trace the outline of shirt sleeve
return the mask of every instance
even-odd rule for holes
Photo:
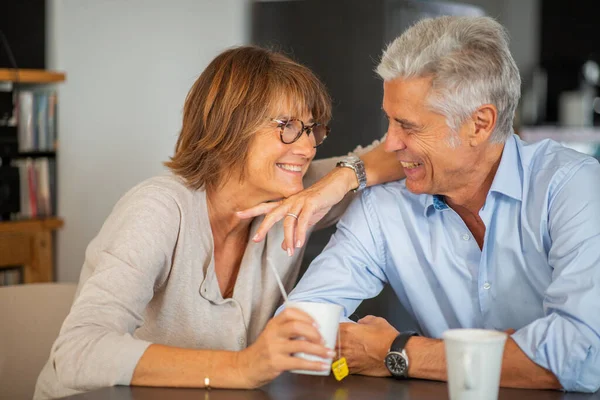
[[[320,302],[338,304],[344,308],[343,317],[347,318],[354,312],[362,300],[376,296],[382,289],[387,279],[383,267],[385,258],[380,229],[371,204],[367,201],[371,194],[371,189],[365,189],[351,204],[337,226],[337,230],[324,250],[312,263],[296,287],[289,296],[289,301],[299,301]]]
[[[316,160],[312,162],[304,178],[305,187],[311,186],[335,168],[337,163],[342,157],[332,157],[330,158]],[[337,204],[333,206],[329,212],[315,225],[314,229],[317,230],[326,228],[333,225],[338,222],[342,215],[348,207],[357,194],[351,191]],[[384,139],[380,140],[376,140],[366,147],[358,146],[350,153],[359,156],[370,151],[379,145]]]
[[[150,343],[133,337],[133,333],[143,324],[143,314],[155,291],[167,278],[179,229],[180,213],[178,205],[170,195],[150,188],[142,188],[127,198],[120,201],[106,221],[99,234],[88,247],[78,295],[51,351],[50,362],[54,369],[60,385],[73,390],[90,390],[101,387],[130,384],[135,367]],[[88,270],[94,271],[88,276],[84,276]]]
[[[513,338],[528,357],[538,364],[554,373],[566,391],[595,392],[600,386],[600,165],[595,160],[589,159],[564,171],[559,170],[550,189],[548,210],[548,228],[550,239],[548,262],[553,271],[552,281],[546,292],[543,304],[545,317],[536,320],[515,333]]]

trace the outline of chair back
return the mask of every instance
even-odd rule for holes
[[[75,293],[77,285],[72,283],[36,283],[30,284],[0,287],[0,399],[32,399],[37,378],[42,368],[48,359],[51,347],[58,335],[61,326],[70,309]]]

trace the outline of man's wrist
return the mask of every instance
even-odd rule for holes
[[[385,359],[391,348],[392,344],[396,338],[401,332],[396,331],[394,332],[390,332],[386,337],[381,340],[382,346],[380,350],[380,356],[382,368],[385,372],[386,376],[392,376],[391,372],[390,372],[385,363]]]

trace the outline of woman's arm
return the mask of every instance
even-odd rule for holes
[[[335,168],[336,160],[317,160],[313,163],[327,163],[328,173],[308,188],[280,202],[264,203],[252,208],[238,213],[239,218],[251,218],[262,214],[266,214],[253,240],[257,242],[263,240],[266,234],[275,223],[284,218],[284,229],[285,237],[281,247],[293,255],[293,249],[304,245],[308,228],[318,223],[329,213],[333,206],[339,203],[343,200],[349,202],[351,198],[344,199],[350,191],[358,187],[358,181],[353,170],[349,168]],[[383,141],[371,150],[360,155],[365,165],[367,180],[367,187],[404,178],[405,174],[394,153],[386,152]],[[340,207],[343,209],[331,216],[330,221],[325,221],[324,227],[338,220],[346,207]],[[289,212],[298,216],[297,220],[291,217],[286,217]],[[318,164],[318,170],[324,166]]]
[[[203,387],[207,377],[211,387],[248,389],[262,386],[287,370],[306,370],[321,371],[329,369],[329,365],[292,356],[293,353],[303,352],[325,358],[334,358],[335,352],[324,347],[323,340],[310,316],[302,311],[289,308],[272,319],[253,345],[240,352],[228,351],[184,349],[152,344],[141,358],[135,370],[131,381],[131,385],[166,387]],[[301,336],[306,340],[295,340]]]
[[[154,188],[144,187],[132,190],[119,201],[106,221],[97,237],[88,246],[81,278],[80,290],[53,346],[50,357],[50,364],[54,367],[59,386],[77,390],[89,390],[100,387],[129,384],[135,365],[151,343],[135,338],[132,333],[143,324],[143,314],[154,293],[168,277],[173,251],[177,237],[180,218],[178,206],[172,197]]]

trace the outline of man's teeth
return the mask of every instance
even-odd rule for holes
[[[401,165],[405,168],[415,168],[423,164],[420,163],[410,162],[401,162]]]
[[[300,172],[302,171],[302,167],[297,165],[283,164],[279,164],[278,162],[277,166],[283,169],[294,172]]]

